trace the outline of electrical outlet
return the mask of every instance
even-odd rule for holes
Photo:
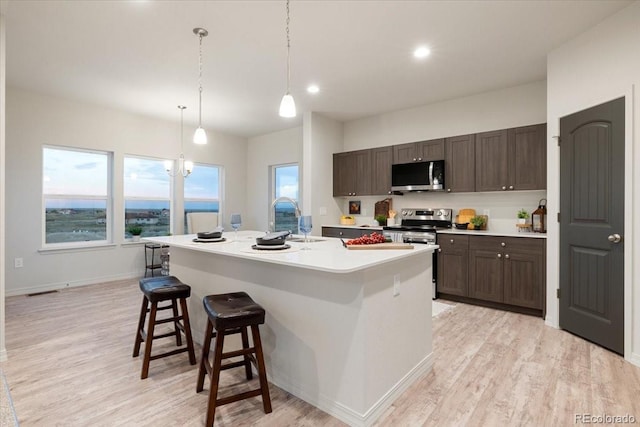
[[[399,275],[394,275],[393,282],[393,296],[395,297],[399,295],[400,293],[400,280]]]
[[[23,258],[15,258],[14,261],[14,267],[17,268],[22,268],[23,266]]]

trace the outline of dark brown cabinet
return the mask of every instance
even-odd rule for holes
[[[445,149],[446,153],[445,160],[445,186],[447,192],[475,192],[475,169],[476,165],[475,158],[475,135],[471,134],[449,138],[445,139]]]
[[[435,140],[430,140],[398,145],[393,145],[393,164],[399,164],[422,161],[443,160],[445,156],[445,150],[444,139],[437,139]]]
[[[457,235],[439,234],[437,237],[437,242],[439,246],[437,257],[437,292],[461,296],[468,296],[468,277],[469,255],[469,236],[465,235]]]
[[[546,189],[546,124],[501,130],[476,134],[475,148],[476,176],[475,191],[500,191]]]
[[[393,146],[389,146],[379,148],[371,149],[371,195],[380,195],[391,194],[391,169],[393,161]]]
[[[381,230],[373,229],[375,230],[369,230],[356,228],[340,227],[330,227],[322,226],[322,237],[330,237],[345,238],[349,239],[356,238],[360,237],[366,234],[369,234],[374,231],[381,233]]]
[[[333,196],[346,196],[371,195],[371,150],[360,150],[351,152],[337,153],[333,155]]]
[[[469,236],[469,297],[481,300],[502,303],[510,305],[538,310],[542,310],[544,305],[543,297],[545,288],[544,268],[545,258],[545,243],[543,239],[482,236]]]

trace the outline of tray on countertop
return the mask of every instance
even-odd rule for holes
[[[353,245],[346,245],[346,248],[352,250],[371,250],[394,249],[412,249],[415,247],[411,244],[407,243],[396,243],[390,242],[392,243],[377,243],[373,244]]]

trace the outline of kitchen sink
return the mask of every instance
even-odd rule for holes
[[[294,237],[296,238],[287,239],[288,242],[303,242],[305,241],[303,237]],[[310,237],[308,239],[308,243],[319,242],[325,241],[325,239],[322,239]]]

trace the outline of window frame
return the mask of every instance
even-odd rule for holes
[[[169,183],[168,198],[140,196],[127,197],[125,187],[125,163],[127,158],[132,158],[146,160],[156,161],[161,163],[164,169],[165,162],[169,161],[176,162],[173,160],[134,154],[124,154],[122,158],[122,217],[123,231],[122,238],[124,242],[133,242],[133,238],[127,238],[126,234],[128,226],[126,215],[126,207],[127,201],[168,201],[169,209],[169,227],[167,235],[173,232],[174,223],[175,199],[174,192],[175,178],[171,176],[167,173],[167,178]]]
[[[113,244],[113,226],[114,222],[113,211],[114,200],[113,195],[113,173],[114,155],[112,151],[100,150],[66,146],[43,144],[41,151],[41,211],[41,218],[42,222],[41,233],[41,250],[74,249],[90,248],[98,246],[108,246]],[[47,194],[44,189],[45,165],[44,152],[46,149],[62,151],[85,153],[104,155],[107,161],[106,170],[107,175],[106,180],[107,187],[105,196],[86,195],[82,195],[70,193],[64,194]],[[47,200],[105,200],[105,216],[106,235],[104,240],[76,241],[67,242],[47,243],[47,209],[46,204]]]
[[[218,199],[198,198],[188,198],[186,195],[186,186],[190,176],[183,179],[182,203],[182,221],[185,234],[187,231],[187,225],[186,220],[187,211],[186,206],[187,202],[208,202],[206,201],[218,202],[218,217],[219,225],[223,225],[223,185],[224,167],[220,165],[207,163],[194,163],[194,173],[196,173],[198,167],[216,168],[218,172]]]

